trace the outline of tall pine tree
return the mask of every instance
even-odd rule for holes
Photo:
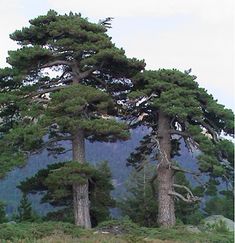
[[[105,23],[93,24],[79,14],[59,15],[51,9],[46,15],[30,20],[30,26],[14,32],[10,37],[21,46],[17,51],[9,51],[8,63],[13,67],[9,70],[1,70],[1,85],[2,98],[0,102],[1,110],[7,114],[2,114],[2,129],[7,131],[1,140],[2,148],[1,160],[3,169],[8,170],[17,164],[22,164],[29,152],[48,147],[55,153],[61,153],[63,148],[54,147],[59,141],[68,140],[72,142],[73,161],[85,164],[85,138],[102,141],[113,141],[117,139],[126,139],[125,126],[113,120],[106,119],[108,114],[116,115],[112,102],[104,92],[113,93],[123,89],[125,81],[144,68],[144,62],[134,59],[130,59],[125,56],[124,50],[116,48],[111,39],[106,33],[107,29]],[[91,227],[89,212],[88,183],[83,184],[73,183],[75,224],[89,228]]]
[[[190,173],[197,178],[199,173],[205,173],[210,179],[210,184],[218,184],[220,177],[223,181],[230,182],[233,180],[233,143],[220,136],[223,135],[234,135],[234,115],[232,111],[219,104],[205,89],[201,88],[195,80],[195,76],[175,70],[167,70],[163,69],[156,71],[147,71],[137,76],[133,85],[133,91],[129,93],[128,99],[126,105],[126,112],[132,121],[133,126],[141,125],[145,125],[150,128],[151,132],[143,140],[141,144],[131,156],[129,162],[136,165],[140,170],[143,163],[152,156],[156,163],[156,174],[153,178],[157,181],[158,215],[158,221],[159,225],[167,227],[173,226],[176,222],[175,213],[175,198],[191,203],[198,200],[187,186],[176,184],[175,179],[175,173],[180,172]],[[179,139],[183,140],[189,151],[199,150],[198,163],[199,171],[194,172],[177,165],[172,159],[174,155],[179,149],[178,142]],[[185,161],[185,163],[190,163],[190,161]]]

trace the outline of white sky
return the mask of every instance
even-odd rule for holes
[[[0,66],[4,67],[6,64],[7,51],[18,47],[15,43],[9,39],[9,34],[16,30],[28,25],[28,20],[40,15],[45,14],[49,9],[53,9],[62,14],[70,11],[77,12],[81,12],[84,17],[88,17],[92,21],[97,21],[106,17],[114,17],[112,24],[113,28],[109,32],[118,47],[123,47],[126,51],[127,56],[140,58],[145,60],[147,64],[147,69],[172,68],[176,68],[182,70],[192,68],[192,73],[198,77],[197,81],[218,99],[220,103],[226,105],[226,107],[234,109],[234,55],[235,51],[234,44],[234,11],[233,0],[131,0],[100,0],[98,1],[86,0],[2,0],[0,7],[1,37],[0,40]]]

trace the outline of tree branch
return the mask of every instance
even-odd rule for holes
[[[174,191],[175,192],[171,191],[167,194],[178,197],[179,198],[185,202],[190,203],[194,203],[192,202],[198,201],[198,199],[196,200],[187,196],[187,198],[185,197],[181,194]]]
[[[192,171],[186,170],[176,166],[171,166],[171,169],[176,170],[174,171],[182,172],[190,174],[197,176],[200,176],[202,174],[198,173]]]
[[[49,62],[41,66],[40,68],[48,68],[53,66],[64,65],[70,66],[72,63],[68,61],[62,60],[57,60],[55,61]]]
[[[72,140],[72,137],[70,136],[57,136],[56,138],[52,139],[49,140],[44,143],[42,147],[38,149],[33,151],[31,154],[34,155],[32,154],[37,154],[41,152],[45,149],[50,145],[57,142],[61,141]]]
[[[48,89],[46,89],[39,91],[34,92],[28,95],[27,97],[31,97],[44,94],[59,90],[66,88],[68,86],[54,86],[56,87],[52,87]]]
[[[79,78],[82,79],[87,78],[91,73],[92,75],[92,71],[93,72],[98,68],[95,67],[90,68],[89,70],[82,72],[79,73]]]
[[[192,197],[194,196],[190,189],[187,187],[183,185],[175,184],[173,184],[173,187],[181,188],[186,190]]]
[[[189,133],[177,130],[171,129],[170,132],[172,134],[181,135],[179,136],[186,137],[191,137],[191,135]]]
[[[173,187],[185,189],[187,192],[187,194],[185,198],[182,194],[181,194],[177,192],[173,191],[171,191],[170,190],[169,195],[173,195],[177,197],[186,202],[192,203],[193,202],[200,201],[200,198],[196,196],[194,196],[192,192],[188,187],[181,185],[177,184],[173,184]]]
[[[218,140],[218,135],[217,134],[211,126],[204,121],[202,120],[199,121],[199,122],[207,131],[208,132],[210,133],[214,141],[217,142]]]

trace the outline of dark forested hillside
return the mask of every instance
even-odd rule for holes
[[[125,190],[123,183],[126,180],[131,168],[127,166],[125,169],[126,160],[130,154],[138,144],[141,138],[148,132],[146,128],[141,127],[132,131],[131,139],[125,142],[107,143],[100,143],[96,142],[92,143],[88,142],[86,143],[87,149],[86,157],[90,163],[94,163],[105,160],[109,161],[113,176],[113,181],[115,188],[112,196],[117,197]],[[8,174],[8,175],[0,184],[0,200],[7,202],[7,213],[11,214],[15,212],[19,203],[20,197],[20,190],[15,187],[26,178],[36,174],[40,169],[44,168],[49,164],[61,161],[71,160],[71,151],[64,154],[57,158],[54,158],[48,155],[47,150],[42,153],[31,157],[25,167],[21,168],[17,168]],[[40,215],[44,214],[53,209],[51,205],[45,203],[40,205],[40,201],[41,195],[35,194],[31,195],[31,199],[33,207]],[[195,157],[188,153],[187,149],[182,146],[182,152],[180,156],[176,156],[175,159],[180,162],[181,161],[195,160]],[[196,165],[196,163],[188,163],[189,168]],[[63,144],[68,148],[71,146],[67,143]]]

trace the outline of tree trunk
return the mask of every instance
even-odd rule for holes
[[[89,209],[88,185],[88,180],[86,183],[82,185],[78,183],[74,183],[73,186],[73,205],[74,209],[75,225],[81,226],[85,228],[91,228],[90,214]],[[77,161],[80,163],[85,163],[85,142],[84,133],[82,130],[78,130],[76,134],[75,133],[72,142],[72,147],[73,161]]]
[[[174,177],[172,169],[170,168],[171,152],[171,146],[170,123],[170,119],[163,113],[159,112],[158,121],[158,133],[160,151],[157,157],[159,165],[157,171],[158,198],[158,225],[165,227],[170,227],[175,225],[175,216],[174,201],[173,197],[168,193],[173,190]]]

